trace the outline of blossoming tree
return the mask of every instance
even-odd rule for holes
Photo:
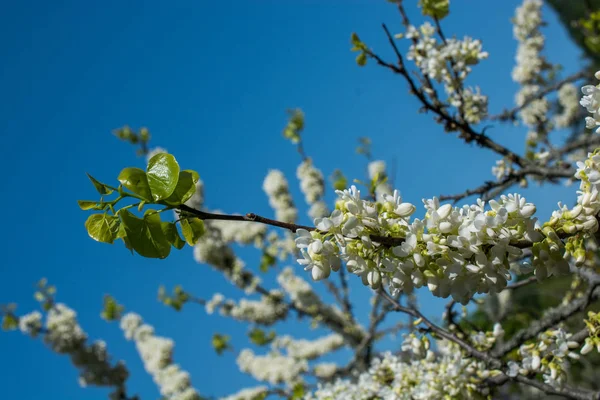
[[[600,390],[571,374],[576,365],[598,366],[592,355],[600,351],[600,313],[595,309],[600,292],[600,271],[597,247],[598,217],[600,205],[600,92],[588,70],[561,78],[557,66],[543,56],[541,0],[526,0],[517,8],[513,22],[518,48],[512,77],[520,86],[514,106],[496,115],[488,114],[488,98],[478,87],[466,84],[471,70],[488,57],[479,39],[448,37],[441,24],[449,9],[449,0],[420,0],[421,11],[429,20],[420,26],[413,26],[401,0],[391,1],[405,28],[395,35],[384,24],[383,33],[389,40],[391,58],[368,46],[356,33],[350,37],[358,66],[375,63],[401,78],[434,121],[461,140],[497,154],[499,159],[492,169],[495,179],[459,194],[423,200],[424,211],[405,201],[390,183],[385,163],[371,159],[367,139],[359,149],[369,157],[369,182],[350,186],[340,171],[335,176],[335,203],[325,203],[326,181],[301,144],[305,118],[300,110],[293,110],[282,134],[297,147],[301,160],[296,173],[313,224],[301,226],[285,174],[275,169],[268,172],[263,185],[275,218],[255,214],[231,215],[204,208],[203,183],[196,171],[181,168],[174,156],[159,148],[149,149],[149,131],[123,128],[116,132],[121,139],[140,145],[147,158],[147,169],[124,168],[113,186],[89,176],[101,199],[78,202],[81,208],[92,213],[85,224],[91,239],[111,244],[121,239],[127,249],[144,257],[165,258],[175,249],[193,246],[196,261],[210,265],[244,293],[242,299],[229,299],[218,293],[201,298],[177,286],[171,294],[161,287],[159,299],[178,311],[187,303],[200,303],[209,314],[216,313],[250,324],[249,341],[265,350],[259,353],[249,348],[238,351],[237,367],[261,383],[226,398],[254,400],[272,397],[319,399],[478,399],[510,396],[509,386],[522,396],[532,394],[577,399],[600,399]],[[89,343],[73,309],[57,301],[54,287],[42,280],[35,295],[44,310],[19,316],[13,307],[3,306],[3,326],[42,339],[52,351],[69,356],[80,374],[80,384],[111,387],[110,399],[137,399],[126,386],[128,372],[124,362],[112,363],[105,342]],[[103,319],[118,322],[126,338],[133,341],[165,400],[191,400],[203,398],[174,360],[172,340],[159,336],[137,313],[127,312],[114,298],[105,297]],[[545,310],[537,320],[511,333],[502,328],[509,316],[499,313],[488,330],[476,325],[466,314],[456,314],[456,305],[481,304],[487,297],[509,303],[512,292],[537,286],[558,277],[570,277],[560,304]],[[537,219],[536,206],[518,194],[502,194],[515,186],[535,182],[565,182],[578,182],[571,198],[563,200],[547,221]],[[504,146],[486,135],[485,126],[491,123],[518,123],[527,129],[524,154]],[[276,324],[295,315],[331,332],[316,341],[278,334]],[[355,314],[348,286],[351,279],[359,279],[372,298],[368,324],[361,323]],[[448,302],[438,323],[418,308],[414,293],[421,288]],[[235,244],[254,246],[262,255],[260,266],[246,266],[233,250]],[[563,144],[552,139],[550,132],[585,121],[577,136]],[[402,345],[380,354],[374,345],[388,334],[403,334]],[[320,357],[344,347],[352,355],[343,363],[322,362]],[[325,302],[310,281],[323,281],[335,298],[335,305]],[[213,345],[219,353],[229,348],[227,335],[214,335]],[[385,317],[409,316],[390,328],[380,328]],[[269,287],[260,276],[277,273],[275,287]],[[400,52],[399,41],[408,41],[409,52]],[[276,264],[288,265],[280,270],[272,268]]]

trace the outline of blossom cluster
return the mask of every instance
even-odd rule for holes
[[[301,375],[309,370],[308,361],[318,358],[343,346],[345,342],[342,336],[337,334],[333,334],[314,340],[298,340],[286,335],[277,338],[272,342],[270,352],[264,355],[257,355],[251,350],[243,349],[236,360],[241,371],[248,373],[260,381],[265,381],[272,384],[285,383],[290,386],[302,380]],[[321,367],[322,371],[331,373],[331,366],[327,372]]]
[[[538,267],[544,264],[549,264],[566,272],[569,267],[565,257],[572,256],[577,265],[582,265],[586,259],[585,233],[595,233],[598,229],[598,221],[597,217],[600,210],[600,148],[589,154],[586,160],[577,162],[577,171],[574,177],[581,181],[577,199],[577,204],[571,209],[559,202],[559,209],[554,211],[550,220],[545,225],[544,231],[546,238],[539,243],[535,243],[532,249],[534,254],[533,263],[534,267]],[[571,236],[563,242],[556,233],[562,232]],[[541,274],[541,278],[545,277],[540,269]],[[537,275],[540,268],[536,268]]]
[[[191,385],[189,374],[185,371],[182,371],[178,365],[173,363],[172,357],[174,344],[172,340],[154,335],[154,327],[143,323],[142,319],[138,314],[132,313],[127,313],[121,319],[120,325],[125,335],[126,339],[133,340],[143,361],[146,371],[151,375],[155,382],[159,387],[161,395],[167,400],[200,400],[201,398],[197,392]]]
[[[545,382],[551,386],[559,388],[563,386],[566,381],[569,364],[569,359],[578,359],[579,355],[570,350],[579,347],[579,343],[568,339],[573,335],[565,332],[561,327],[557,329],[546,331],[539,335],[537,342],[520,346],[518,353],[519,358],[519,362],[513,361],[509,361],[507,375],[514,378],[518,373],[526,376],[532,373],[541,373]]]
[[[393,355],[387,352],[381,357],[374,360],[369,370],[359,375],[355,381],[345,380],[338,380],[332,383],[320,384],[316,391],[307,396],[308,400],[324,399],[335,399],[364,400],[377,398],[386,399],[415,399],[419,400],[449,398],[474,399],[483,398],[490,393],[481,383],[487,378],[492,376],[498,372],[487,370],[485,364],[463,355],[457,345],[451,342],[443,341],[437,341],[437,352],[429,350],[422,351],[423,343],[420,339],[415,339],[415,349],[406,355]]]
[[[211,220],[206,222],[205,225],[208,225],[208,229],[215,228],[219,230],[223,241],[228,243],[232,242],[244,245],[248,245],[251,244],[259,248],[263,243],[267,229],[266,225],[253,222],[227,221],[217,220]]]
[[[492,167],[492,174],[497,178],[495,179],[499,181],[501,180],[510,174],[512,171],[511,163],[505,159],[501,159],[496,161],[496,165]]]
[[[338,369],[338,364],[331,362],[324,362],[316,364],[313,368],[313,372],[316,377],[323,379],[329,379],[337,373]]]
[[[221,398],[221,400],[253,400],[262,399],[268,392],[268,386],[258,386],[256,387],[243,389],[234,394]]]
[[[396,190],[393,195],[383,194],[381,199],[375,202],[362,199],[360,191],[354,186],[347,190],[337,192],[336,208],[329,217],[314,219],[316,231],[297,230],[296,243],[303,257],[297,260],[317,280],[326,278],[344,262],[348,271],[360,276],[364,284],[378,290],[385,281],[393,294],[402,291],[410,294],[413,289],[427,286],[434,295],[441,297],[452,296],[455,300],[464,304],[476,293],[499,293],[511,278],[510,262],[522,256],[521,242],[532,247],[531,263],[539,279],[569,272],[569,258],[580,266],[586,258],[585,236],[598,231],[597,217],[600,210],[600,149],[588,155],[587,160],[578,162],[575,178],[581,180],[576,206],[571,209],[560,203],[549,221],[541,226],[533,216],[537,208],[516,193],[489,202],[490,210],[480,198],[475,204],[453,207],[449,204],[441,205],[437,198],[423,200],[426,211],[424,220],[410,219],[416,209],[414,205],[404,202]],[[589,85],[582,89],[584,96],[580,103],[596,116],[600,105],[600,88]],[[527,0],[526,5],[534,8],[540,5],[534,0]],[[505,174],[504,166],[498,166],[498,175]],[[395,245],[385,245],[390,239],[396,239]],[[560,235],[569,235],[564,241]]]
[[[215,269],[219,271],[234,284],[245,291],[249,294],[255,291],[256,287],[260,284],[260,278],[255,276],[245,269],[245,265],[243,261],[237,257],[231,247],[224,241],[220,229],[209,229],[199,240],[194,247],[194,259],[199,263],[205,263],[210,265]]]
[[[237,363],[241,371],[252,375],[255,379],[273,384],[285,383],[291,386],[298,381],[301,374],[308,371],[308,364],[306,360],[284,355],[276,351],[270,353],[262,356],[256,355],[251,349],[243,349],[240,353],[237,359]]]
[[[451,297],[464,304],[476,293],[500,292],[511,278],[509,271],[509,259],[520,256],[523,251],[510,243],[522,240],[539,241],[544,236],[536,230],[535,207],[519,195],[502,196],[498,201],[490,201],[490,210],[485,210],[485,203],[479,199],[476,204],[453,208],[450,204],[441,205],[436,198],[423,201],[426,211],[425,220],[409,220],[416,208],[413,204],[403,202],[397,190],[393,195],[385,195],[383,202],[373,202],[362,199],[360,191],[354,185],[351,189],[337,192],[336,210],[328,218],[316,219],[315,224],[318,230],[310,232],[299,230],[296,242],[304,257],[298,261],[308,270],[312,270],[312,276],[320,279],[325,278],[344,261],[349,271],[360,276],[364,284],[377,290],[385,280],[394,294],[401,290],[408,293],[415,289],[426,285],[435,296]],[[401,239],[401,244],[390,246],[384,245],[378,237]]]
[[[413,26],[408,27],[405,37],[413,42],[406,57],[414,61],[424,75],[431,79],[444,84],[445,90],[449,97],[449,103],[463,111],[466,122],[477,123],[487,114],[487,96],[481,95],[479,88],[467,88],[461,91],[462,83],[471,71],[471,66],[488,57],[488,53],[483,51],[481,41],[466,37],[462,40],[451,38],[444,41],[438,41],[435,37],[436,28],[427,21],[417,29]]]
[[[289,296],[295,308],[313,317],[315,323],[323,323],[331,330],[341,335],[347,340],[353,344],[358,344],[363,340],[366,334],[363,327],[355,323],[351,323],[346,316],[337,306],[333,305],[325,304],[317,294],[313,290],[309,283],[295,274],[293,268],[287,267],[278,275],[277,280],[279,284]]]
[[[569,126],[575,119],[578,115],[580,110],[579,103],[579,94],[575,85],[571,84],[565,84],[558,90],[558,102],[563,110],[560,113],[554,116],[554,125],[559,128],[564,128]]]
[[[288,355],[295,358],[302,359],[311,360],[338,349],[342,347],[345,343],[344,338],[338,334],[331,334],[315,340],[307,340],[303,339],[297,340],[287,335],[278,337],[274,340],[272,347],[279,349],[285,349]]]
[[[125,398],[125,383],[129,374],[124,362],[120,361],[113,366],[110,362],[110,357],[107,352],[106,345],[103,341],[96,341],[90,345],[86,344],[88,338],[86,334],[77,322],[75,311],[61,303],[53,304],[47,314],[44,328],[42,322],[42,314],[36,311],[25,315],[19,318],[19,327],[21,331],[34,337],[43,334],[43,341],[56,353],[69,355],[72,364],[80,370],[79,382],[81,386],[98,386],[113,387],[114,391],[110,393],[110,399],[115,400]]]
[[[306,201],[310,206],[308,213],[311,218],[318,218],[330,214],[327,206],[323,199],[325,192],[325,183],[323,175],[319,169],[315,168],[311,159],[306,159],[297,167],[297,177],[300,182],[300,186]]]
[[[294,239],[294,235],[287,231],[280,236],[276,231],[272,231],[268,233],[266,243],[263,249],[265,253],[277,260],[284,261],[288,259],[291,256],[296,254],[297,250]]]
[[[585,118],[586,124],[587,129],[596,129],[596,133],[600,133],[600,116],[599,112],[600,108],[600,85],[585,85],[581,90],[584,95],[581,100],[580,104],[587,109],[588,112],[593,115]],[[600,79],[600,70],[595,75],[596,79]]]
[[[600,313],[589,311],[588,314],[588,319],[584,320],[589,333],[581,350],[581,354],[587,354],[595,347],[600,354]]]
[[[529,102],[519,113],[523,123],[530,128],[527,138],[528,147],[536,147],[541,135],[545,135],[549,129],[547,115],[550,105],[545,97],[535,98],[542,89],[542,86],[545,82],[544,74],[553,68],[541,54],[545,44],[545,39],[540,29],[543,24],[541,12],[542,0],[524,0],[522,5],[516,9],[516,13],[513,22],[513,33],[518,42],[516,64],[512,72],[512,79],[521,85],[520,89],[516,95],[516,104],[523,107],[528,100]]]
[[[207,302],[205,306],[207,313],[211,314],[218,308],[221,314],[239,320],[265,325],[271,325],[287,316],[288,309],[286,304],[282,302],[283,297],[283,293],[276,291],[272,291],[270,296],[262,296],[260,301],[256,301],[245,299],[241,299],[236,305],[235,301],[226,299],[219,293],[215,294],[211,300]]]
[[[275,211],[277,220],[289,223],[293,223],[296,221],[298,212],[294,205],[292,198],[289,192],[289,186],[285,177],[281,171],[277,170],[270,170],[263,182],[263,188],[269,199],[269,203]]]

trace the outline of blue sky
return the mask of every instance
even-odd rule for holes
[[[396,183],[405,198],[420,207],[420,198],[458,192],[491,178],[490,168],[497,158],[493,154],[465,144],[433,123],[428,115],[417,113],[418,103],[408,96],[405,82],[376,66],[357,67],[348,40],[354,30],[371,47],[389,60],[394,59],[379,24],[385,21],[394,33],[401,30],[395,8],[383,0],[278,1],[256,0],[222,2],[197,1],[91,2],[67,0],[60,2],[12,2],[4,4],[0,19],[0,41],[2,45],[0,125],[4,153],[0,161],[2,180],[3,237],[0,303],[16,302],[22,314],[38,307],[32,296],[34,283],[43,276],[58,287],[58,300],[78,310],[80,323],[93,339],[106,339],[111,355],[125,360],[131,371],[129,390],[145,399],[159,398],[157,389],[143,368],[133,344],[125,341],[116,324],[109,324],[98,318],[104,293],[111,293],[129,310],[139,312],[162,335],[176,340],[175,360],[191,373],[194,385],[205,395],[225,395],[253,381],[237,371],[234,352],[218,358],[209,345],[212,333],[234,331],[234,346],[240,351],[246,327],[191,306],[178,314],[156,302],[157,286],[181,284],[197,296],[208,297],[216,290],[233,297],[239,294],[208,266],[195,264],[189,247],[160,262],[130,255],[122,245],[107,246],[88,239],[83,224],[88,214],[77,209],[76,200],[97,197],[84,172],[110,183],[124,166],[143,166],[131,147],[110,135],[113,129],[123,125],[150,127],[153,144],[167,148],[185,168],[197,169],[204,181],[208,206],[230,212],[272,214],[260,185],[269,168],[280,168],[288,176],[297,204],[306,211],[294,173],[299,160],[293,146],[281,137],[288,107],[301,107],[306,114],[305,149],[327,176],[337,167],[353,178],[364,178],[365,161],[354,153],[358,136],[371,136],[375,158],[397,162]],[[512,105],[516,85],[509,79],[516,46],[509,21],[518,2],[510,0],[498,2],[456,1],[443,25],[447,35],[480,37],[491,57],[475,69],[470,81],[491,97],[492,112]],[[78,388],[76,372],[65,357],[54,354],[40,343],[16,333],[0,333],[0,379],[6,399],[106,399],[105,390]],[[579,54],[547,9],[549,58],[564,65],[566,75],[580,66]],[[527,190],[528,199],[537,202],[540,216],[546,217],[559,199],[572,200],[573,189],[548,187]],[[524,130],[496,124],[487,131],[498,142],[523,149]],[[359,311],[367,312],[368,290],[353,283],[353,293]],[[430,314],[444,302],[425,294],[419,300]],[[315,336],[302,322],[285,325],[284,331]],[[254,251],[241,252],[250,269],[258,258]],[[416,23],[420,13],[411,8]]]

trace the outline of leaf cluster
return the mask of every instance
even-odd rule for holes
[[[103,183],[88,174],[89,178],[101,197],[99,201],[79,200],[79,205],[82,210],[104,211],[90,215],[85,223],[89,236],[98,241],[112,244],[116,239],[121,239],[127,248],[145,257],[163,259],[169,255],[172,247],[180,250],[185,244],[194,245],[205,232],[204,222],[191,214],[180,213],[178,222],[161,221],[161,213],[168,210],[176,209],[190,199],[195,192],[199,176],[195,170],[181,170],[174,156],[167,153],[158,153],[148,161],[146,170],[130,167],[123,169],[117,178],[120,184],[117,188]],[[142,216],[137,216],[129,210],[136,206],[140,214],[147,205],[159,205],[163,209],[147,209]],[[127,205],[117,210],[115,208],[120,201],[127,198],[135,199],[137,203]],[[108,196],[116,192],[119,196],[113,201],[105,201],[103,196]],[[182,239],[177,224],[181,230]]]

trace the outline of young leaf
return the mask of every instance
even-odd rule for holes
[[[164,202],[171,205],[180,205],[184,203],[192,197],[196,190],[196,184],[199,179],[199,175],[196,171],[190,170],[185,170],[180,172],[176,188],[173,192]]]
[[[119,229],[119,220],[116,216],[112,216],[107,214],[94,214],[89,216],[85,224],[87,230],[90,237],[97,241],[112,244],[117,237]]]
[[[259,346],[263,346],[268,344],[272,342],[275,338],[275,332],[271,330],[268,334],[260,328],[253,328],[248,334],[250,341],[255,344]]]
[[[169,254],[171,249],[171,245],[163,231],[159,214],[152,212],[146,214],[142,220],[125,209],[121,209],[119,213],[126,235],[127,240],[126,243],[143,257],[165,259]]]
[[[228,335],[214,334],[212,340],[212,346],[219,356],[220,355],[226,350],[231,349],[231,347],[229,344],[230,338]]]
[[[18,321],[16,317],[11,314],[7,314],[3,316],[2,325],[2,329],[6,331],[11,330],[17,329],[18,327]]]
[[[100,182],[93,177],[88,173],[87,175],[95,187],[99,194],[104,195],[109,195],[114,191],[106,185]]]
[[[132,192],[138,195],[147,200],[152,200],[152,195],[148,181],[148,177],[144,171],[138,168],[129,167],[122,170],[118,177],[119,182],[126,188]]]
[[[102,205],[95,201],[77,200],[79,207],[83,210],[100,210],[102,209]]]
[[[268,272],[269,268],[274,265],[275,265],[276,261],[275,257],[272,255],[266,252],[264,252],[261,258],[260,266],[259,267],[260,271],[264,273]]]
[[[184,247],[186,242],[180,236],[175,223],[167,222],[160,222],[164,233],[168,240],[175,248],[179,250]]]
[[[127,249],[133,254],[133,249],[127,237],[127,233],[126,233],[124,224],[120,224],[119,230],[117,234],[117,239],[122,239]]]
[[[188,218],[180,221],[181,226],[183,235],[187,243],[191,246],[193,246],[205,232],[205,227],[203,221],[197,218]]]
[[[303,399],[306,393],[305,388],[303,384],[299,382],[294,386],[292,390],[293,390],[291,399],[293,400],[298,399]]]
[[[359,56],[356,57],[356,61],[359,66],[365,66],[367,63],[367,57],[365,53],[363,52],[357,55]]]
[[[116,300],[110,295],[105,295],[104,300],[104,305],[103,309],[101,313],[101,317],[107,321],[112,321],[120,319],[121,316],[124,309],[122,305],[118,304]]]
[[[147,177],[153,199],[156,201],[167,199],[174,191],[178,183],[180,168],[174,156],[167,153],[158,153],[149,160],[147,168]]]

